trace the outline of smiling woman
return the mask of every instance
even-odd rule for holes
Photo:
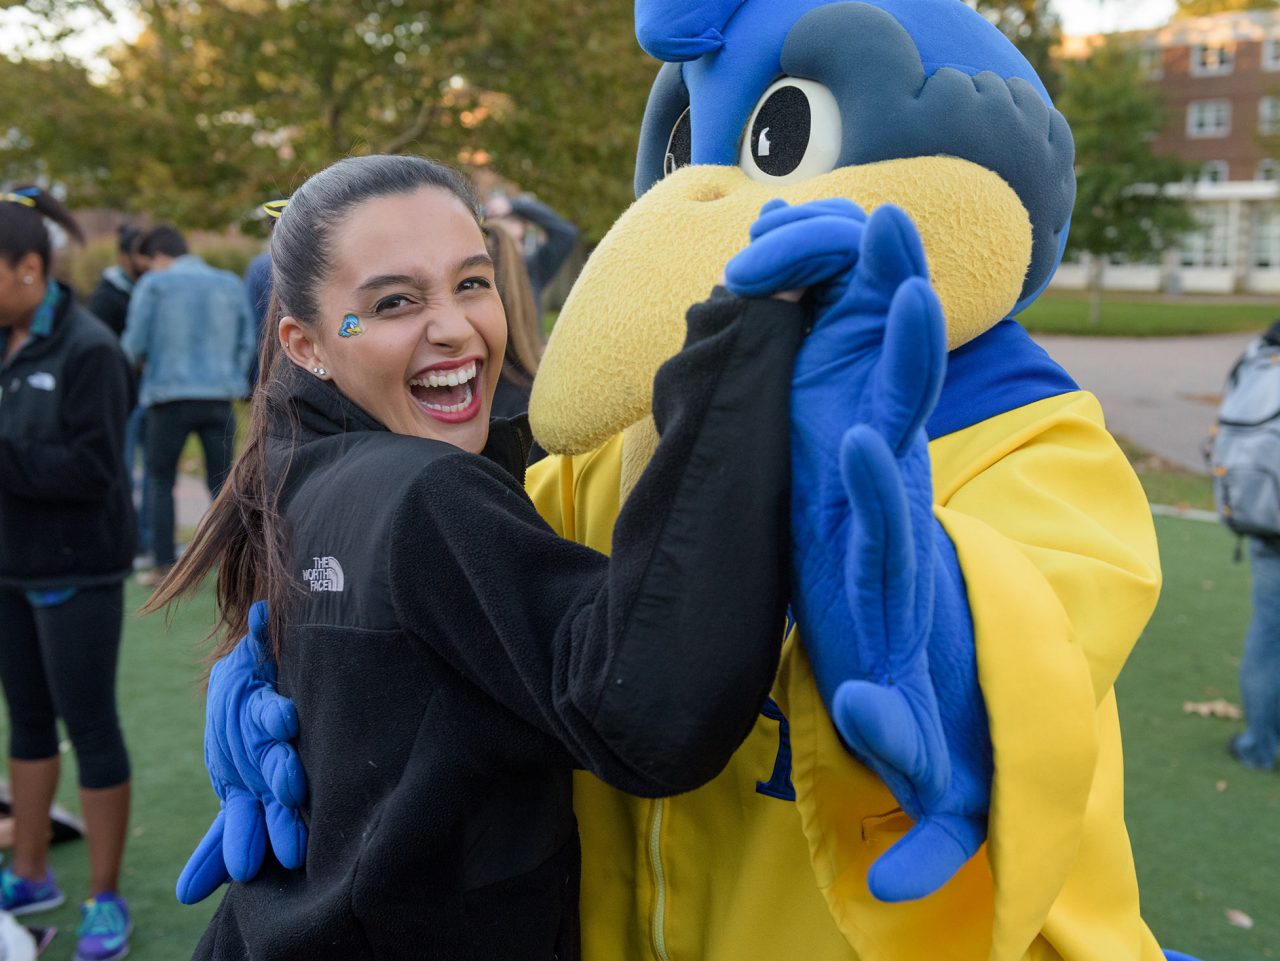
[[[149,604],[153,609],[191,591],[217,566],[223,655],[250,623],[274,642],[281,691],[296,700],[302,733],[297,747],[312,786],[306,821],[276,818],[271,827],[275,855],[258,883],[233,886],[195,956],[214,959],[577,958],[578,841],[571,803],[571,771],[585,768],[618,788],[649,797],[687,791],[715,777],[751,728],[776,672],[787,594],[786,568],[776,546],[786,541],[788,377],[808,317],[795,302],[717,296],[689,311],[687,345],[659,371],[652,396],[662,441],[617,522],[611,558],[558,537],[539,517],[521,486],[529,436],[524,421],[489,421],[506,341],[506,322],[469,188],[453,171],[417,157],[369,157],[344,160],[307,181],[292,198],[273,234],[275,336],[266,339],[247,448],[189,549]],[[179,898],[198,901],[232,873],[247,881],[259,865],[223,862],[221,831],[243,811],[246,798],[215,779],[226,809],[179,882]],[[307,871],[299,868],[310,829]],[[268,619],[254,598],[269,599]]]

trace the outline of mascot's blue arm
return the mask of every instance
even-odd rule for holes
[[[993,755],[980,688],[967,598],[955,551],[933,514],[933,493],[925,427],[936,406],[946,370],[946,334],[940,305],[927,279],[924,255],[914,224],[897,208],[883,207],[869,220],[849,201],[831,200],[795,207],[770,203],[752,230],[753,244],[731,262],[725,276],[733,291],[753,297],[790,287],[814,286],[815,326],[801,351],[793,378],[792,408],[794,608],[824,701],[846,745],[883,780],[917,825],[875,864],[868,879],[873,894],[887,902],[923,897],[945,884],[985,840]]]

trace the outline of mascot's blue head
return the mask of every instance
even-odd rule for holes
[[[682,165],[740,165],[752,177],[788,183],[839,167],[941,155],[969,160],[996,172],[1017,192],[1031,220],[1035,245],[1017,313],[1044,290],[1062,257],[1075,193],[1073,140],[1033,67],[997,28],[960,0],[694,0],[636,0],[636,32],[643,49],[667,64],[655,84],[646,116],[636,174],[637,195]]]

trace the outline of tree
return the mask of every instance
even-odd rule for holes
[[[1270,10],[1280,8],[1280,0],[1177,0],[1174,18],[1183,18],[1205,16],[1221,13],[1251,10]]]
[[[1050,0],[966,0],[1004,33],[1028,60],[1038,73],[1052,97],[1056,98],[1060,88],[1059,70],[1052,53],[1061,41],[1061,21],[1051,7]]]
[[[1115,254],[1140,259],[1160,254],[1194,225],[1184,201],[1171,195],[1166,186],[1188,178],[1191,167],[1179,160],[1153,153],[1151,141],[1164,125],[1163,109],[1157,90],[1142,83],[1138,55],[1122,43],[1114,40],[1095,49],[1089,58],[1064,64],[1064,89],[1058,105],[1071,124],[1075,135],[1078,191],[1070,237],[1070,249],[1090,253],[1095,267],[1090,285],[1094,295],[1091,322],[1096,324],[1100,313],[1103,264]]]
[[[30,112],[29,101],[0,105],[0,167],[38,164],[46,176],[74,185],[78,203],[112,203],[195,226],[218,227],[241,218],[263,200],[286,194],[306,175],[349,153],[417,151],[475,170],[489,166],[579,219],[590,238],[600,236],[629,201],[635,144],[648,87],[656,68],[634,44],[631,0],[527,0],[516,13],[506,5],[459,0],[128,0],[146,27],[138,39],[107,54],[111,70],[100,80],[71,62],[24,59],[18,70],[57,73],[45,81],[47,114],[60,120],[56,128]],[[102,8],[102,0],[38,0],[54,19],[86,4]],[[81,99],[86,123],[68,124],[60,114]]]

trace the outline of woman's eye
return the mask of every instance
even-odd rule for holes
[[[487,290],[492,288],[493,284],[489,279],[482,277],[475,277],[464,280],[458,287],[459,291]]]
[[[838,104],[830,90],[817,82],[793,78],[784,78],[772,84],[761,98],[746,127],[740,153],[740,168],[755,181],[776,184],[785,184],[811,178],[833,170],[838,164],[842,142],[842,123]]]
[[[375,313],[384,313],[396,310],[410,303],[409,297],[399,294],[395,294],[384,298],[378,301],[374,308]]]
[[[690,108],[686,108],[672,129],[664,160],[664,176],[669,176],[677,170],[691,163],[691,149],[692,145]]]

